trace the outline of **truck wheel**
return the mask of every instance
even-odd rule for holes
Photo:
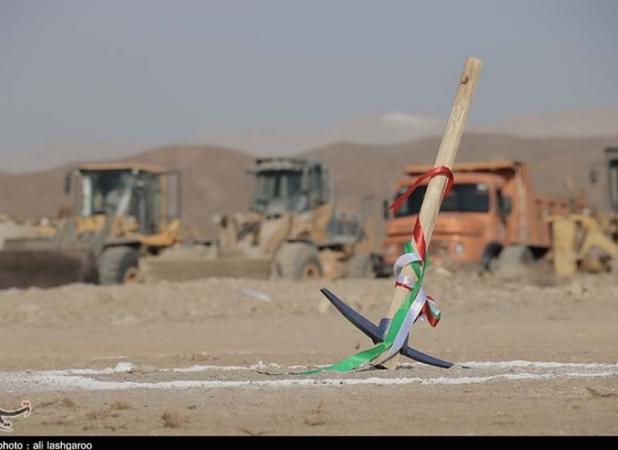
[[[98,284],[105,285],[129,283],[137,281],[138,271],[138,252],[135,248],[127,246],[113,246],[105,249],[101,255],[98,262]]]
[[[489,242],[485,248],[483,254],[481,258],[480,267],[480,274],[483,274],[487,272],[493,272],[497,264],[496,262],[503,248],[503,246],[498,242]]]
[[[373,264],[370,253],[361,252],[357,252],[348,260],[347,267],[347,274],[349,278],[374,278]]]
[[[491,271],[504,278],[519,278],[517,277],[528,275],[529,273],[534,259],[531,250],[526,246],[517,245],[515,246],[508,246],[503,248],[498,257],[491,262]]]
[[[285,243],[276,255],[276,263],[280,276],[285,279],[304,280],[322,278],[322,270],[319,259],[319,253],[316,247],[306,243],[299,242]]]

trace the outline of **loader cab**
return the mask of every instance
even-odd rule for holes
[[[109,216],[122,217],[134,222],[139,233],[147,235],[157,233],[172,220],[179,217],[179,174],[156,167],[137,164],[130,165],[111,163],[107,164],[92,164],[81,166],[68,175],[65,187],[67,193],[72,192],[74,196],[75,211],[80,217]]]
[[[255,176],[255,187],[252,201],[251,210],[266,215],[277,215],[286,212],[300,213],[316,209],[325,204],[329,201],[329,194],[327,168],[319,162],[301,159],[279,158],[270,158],[266,159],[258,159],[254,168],[250,173]]]

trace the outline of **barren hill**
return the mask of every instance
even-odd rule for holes
[[[584,189],[587,193],[589,201],[600,207],[607,205],[603,153],[605,147],[618,144],[618,137],[580,138],[522,138],[501,134],[486,134],[470,133],[463,137],[457,161],[499,160],[514,159],[529,162],[536,189],[540,192],[558,194],[564,193],[564,182],[567,176],[573,177],[576,189]],[[379,146],[370,146],[346,143],[339,143],[306,152],[305,156],[327,161],[335,171],[335,184],[342,202],[354,202],[366,195],[374,195],[377,204],[383,199],[392,197],[394,183],[401,175],[405,165],[413,163],[433,163],[440,139],[436,136],[407,143]],[[592,186],[589,179],[591,170],[596,170],[599,180]]]
[[[531,164],[533,178],[538,191],[550,193],[562,193],[566,176],[573,177],[576,188],[586,189],[590,202],[603,208],[606,204],[605,170],[603,163],[603,148],[618,144],[618,136],[614,138],[521,138],[499,134],[468,134],[463,138],[459,161],[511,159],[527,161]],[[185,222],[207,235],[212,232],[211,217],[217,212],[244,211],[247,207],[252,182],[245,172],[252,162],[253,156],[227,148],[201,145],[170,145],[136,155],[130,159],[166,165],[183,173],[182,211]],[[431,163],[439,144],[439,138],[431,137],[403,144],[373,145],[338,143],[304,152],[300,155],[327,161],[333,170],[338,202],[343,205],[358,207],[363,196],[372,195],[372,211],[376,215],[381,201],[392,196],[393,184],[401,174],[404,166],[411,163]],[[62,204],[70,201],[62,194],[62,180],[70,165],[50,170],[20,174],[0,174],[0,213],[6,213],[23,218],[54,216]],[[590,185],[589,174],[592,169],[597,170],[599,181],[594,185]]]
[[[212,215],[218,212],[229,212],[247,209],[248,202],[247,194],[250,190],[250,180],[244,173],[251,165],[253,158],[241,152],[220,147],[200,145],[171,145],[154,149],[134,156],[128,159],[163,165],[182,173],[182,215],[187,224],[196,228],[204,233],[210,228]],[[70,204],[70,199],[64,195],[62,188],[64,175],[76,164],[72,164],[50,170],[20,174],[0,174],[0,212],[21,218],[36,218],[44,216],[55,216],[61,204]]]

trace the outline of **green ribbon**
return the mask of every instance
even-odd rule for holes
[[[347,372],[359,369],[371,365],[371,362],[390,349],[403,324],[408,313],[421,288],[424,276],[425,267],[422,261],[417,261],[410,264],[416,276],[416,281],[412,289],[408,294],[396,312],[387,331],[384,341],[368,349],[363,350],[353,355],[347,357],[327,367],[305,371],[297,374],[306,375],[317,374],[323,372]],[[411,242],[409,240],[404,246],[404,253],[414,253],[415,251]]]

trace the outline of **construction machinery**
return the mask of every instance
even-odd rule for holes
[[[553,241],[552,254],[556,275],[571,275],[578,271],[594,273],[613,271],[618,273],[618,148],[608,148],[605,150],[607,169],[607,178],[609,205],[612,211],[608,214],[577,214],[557,215],[551,217]]]
[[[146,259],[144,272],[147,278],[176,280],[199,278],[203,276],[301,279],[355,277],[371,277],[378,257],[372,252],[373,244],[370,227],[366,224],[362,213],[336,210],[334,195],[327,166],[319,161],[295,158],[260,158],[250,172],[256,181],[249,211],[244,213],[217,215],[214,219],[217,229],[217,238],[201,245],[179,246],[166,250],[160,257]]]
[[[74,282],[92,282],[107,284],[131,282],[138,279],[140,258],[147,254],[154,255],[177,242],[180,225],[180,177],[178,173],[156,166],[134,162],[116,163],[94,163],[81,165],[68,173],[65,179],[65,194],[72,196],[72,207],[62,209],[58,219],[42,227],[36,237],[6,239],[0,254],[0,288],[37,286],[48,287]]]
[[[545,256],[551,247],[550,229],[544,218],[568,211],[568,201],[553,197],[538,195],[533,188],[527,164],[517,161],[485,161],[456,164],[453,169],[455,181],[448,196],[444,199],[429,250],[433,262],[440,264],[480,263],[483,271],[516,270],[527,262]],[[385,207],[386,236],[383,242],[384,261],[389,267],[393,264],[409,235],[418,214],[427,185],[426,183],[415,190],[402,207],[392,215]],[[417,176],[429,170],[429,166],[410,165],[406,167],[406,176],[397,183],[397,196],[408,189]]]

